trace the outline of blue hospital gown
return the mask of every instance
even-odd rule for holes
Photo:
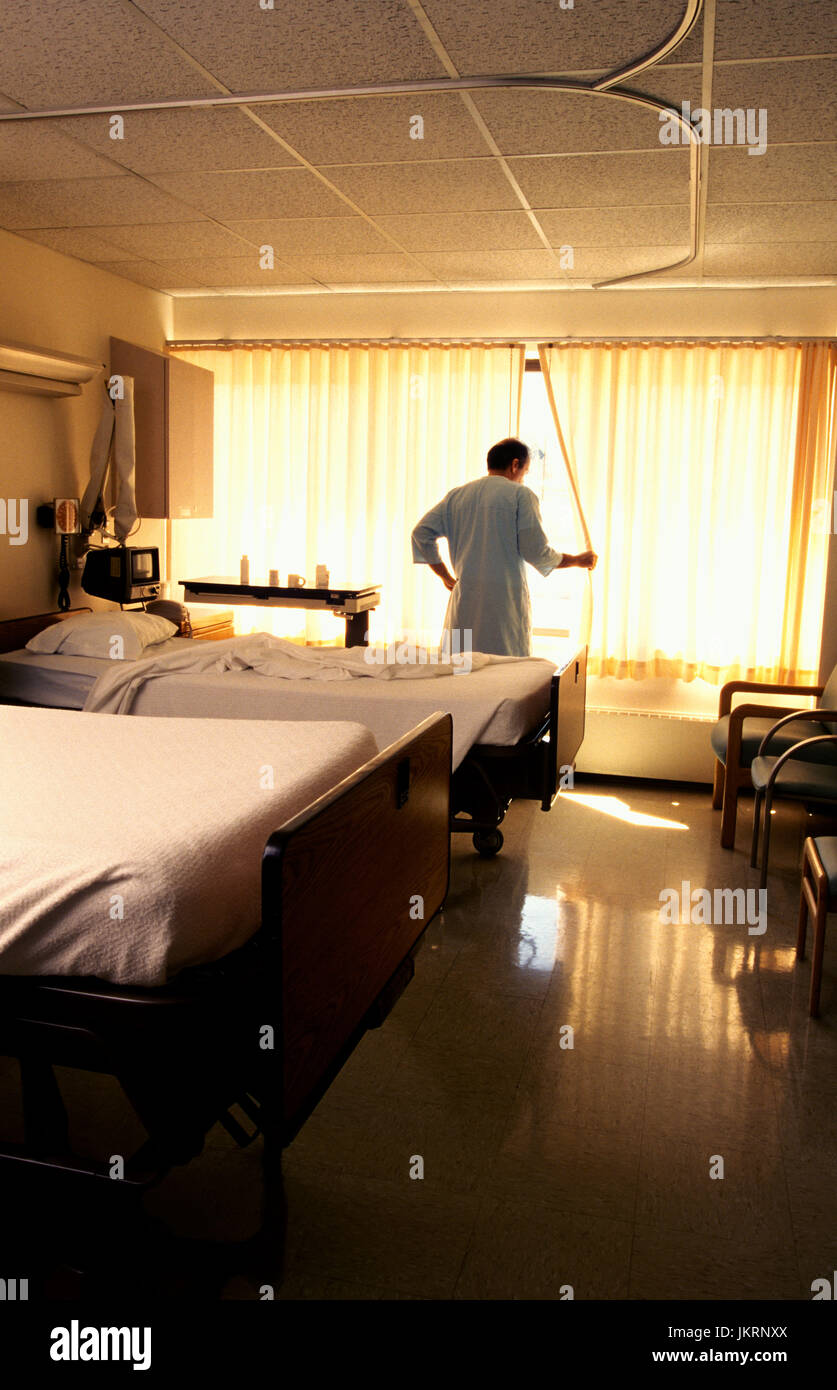
[[[543,528],[537,498],[530,489],[505,477],[488,475],[452,490],[423,517],[412,532],[413,563],[439,564],[438,538],[446,537],[457,583],[450,596],[445,622],[445,632],[470,631],[472,651],[523,657],[531,655],[531,605],[525,573],[525,561],[545,576],[562,563],[562,554],[551,548]]]

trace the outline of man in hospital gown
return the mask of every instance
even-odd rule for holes
[[[525,572],[526,561],[546,577],[553,569],[572,567],[593,568],[598,557],[590,551],[575,555],[561,554],[551,548],[543,528],[536,494],[521,484],[529,466],[528,446],[513,438],[495,443],[487,455],[488,475],[453,489],[422,518],[412,533],[413,562],[428,564],[451,592],[445,623],[445,641],[450,641],[453,651],[466,650],[522,657],[531,656],[531,607]],[[440,557],[437,540],[446,538],[456,577],[452,576]]]

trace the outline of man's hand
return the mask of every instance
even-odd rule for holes
[[[449,591],[455,587],[457,580],[450,573],[444,563],[430,565],[433,572],[439,576]]]
[[[587,551],[576,555],[568,554],[564,554],[559,568],[563,568],[576,567],[591,570],[595,567],[598,558],[595,552],[591,551]]]

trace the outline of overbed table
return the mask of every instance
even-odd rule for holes
[[[185,599],[209,604],[296,607],[314,610],[327,610],[346,619],[345,647],[366,645],[368,634],[369,612],[380,604],[380,585],[312,587],[292,588],[261,583],[242,584],[233,578],[220,575],[178,581],[184,586]]]

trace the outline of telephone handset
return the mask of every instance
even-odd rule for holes
[[[178,635],[182,637],[192,637],[192,627],[188,608],[184,605],[173,600],[163,599],[157,599],[145,604],[145,611],[152,614],[167,619],[178,627]]]

